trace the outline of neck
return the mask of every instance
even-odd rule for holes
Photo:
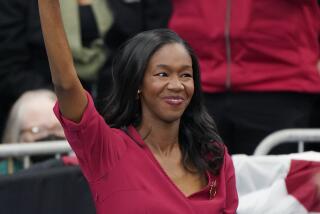
[[[152,152],[157,155],[161,156],[165,155],[166,156],[179,149],[179,121],[170,124],[166,123],[152,123],[142,122],[140,126],[138,127],[138,131],[142,137],[144,141],[149,147]]]

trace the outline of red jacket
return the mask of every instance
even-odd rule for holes
[[[317,71],[316,64],[319,58],[320,10],[316,0],[173,0],[173,15],[168,26],[189,42],[196,52],[200,60],[202,87],[205,92],[222,92],[227,90],[236,91],[287,91],[312,93],[320,92],[320,75]]]

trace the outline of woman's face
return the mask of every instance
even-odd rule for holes
[[[147,67],[141,88],[140,98],[142,109],[142,120],[160,120],[169,123],[179,121],[183,113],[190,102],[194,92],[194,84],[193,77],[192,60],[188,52],[181,44],[174,43],[165,45],[158,50],[151,58]]]

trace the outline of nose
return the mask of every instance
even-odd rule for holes
[[[184,88],[184,86],[180,80],[179,77],[171,77],[170,79],[169,77],[167,88],[170,90],[177,90],[177,91],[185,89]]]

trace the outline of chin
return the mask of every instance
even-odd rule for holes
[[[169,123],[173,123],[179,121],[180,121],[180,120],[182,116],[182,114],[168,114],[166,115],[165,115],[161,118],[164,122]]]

